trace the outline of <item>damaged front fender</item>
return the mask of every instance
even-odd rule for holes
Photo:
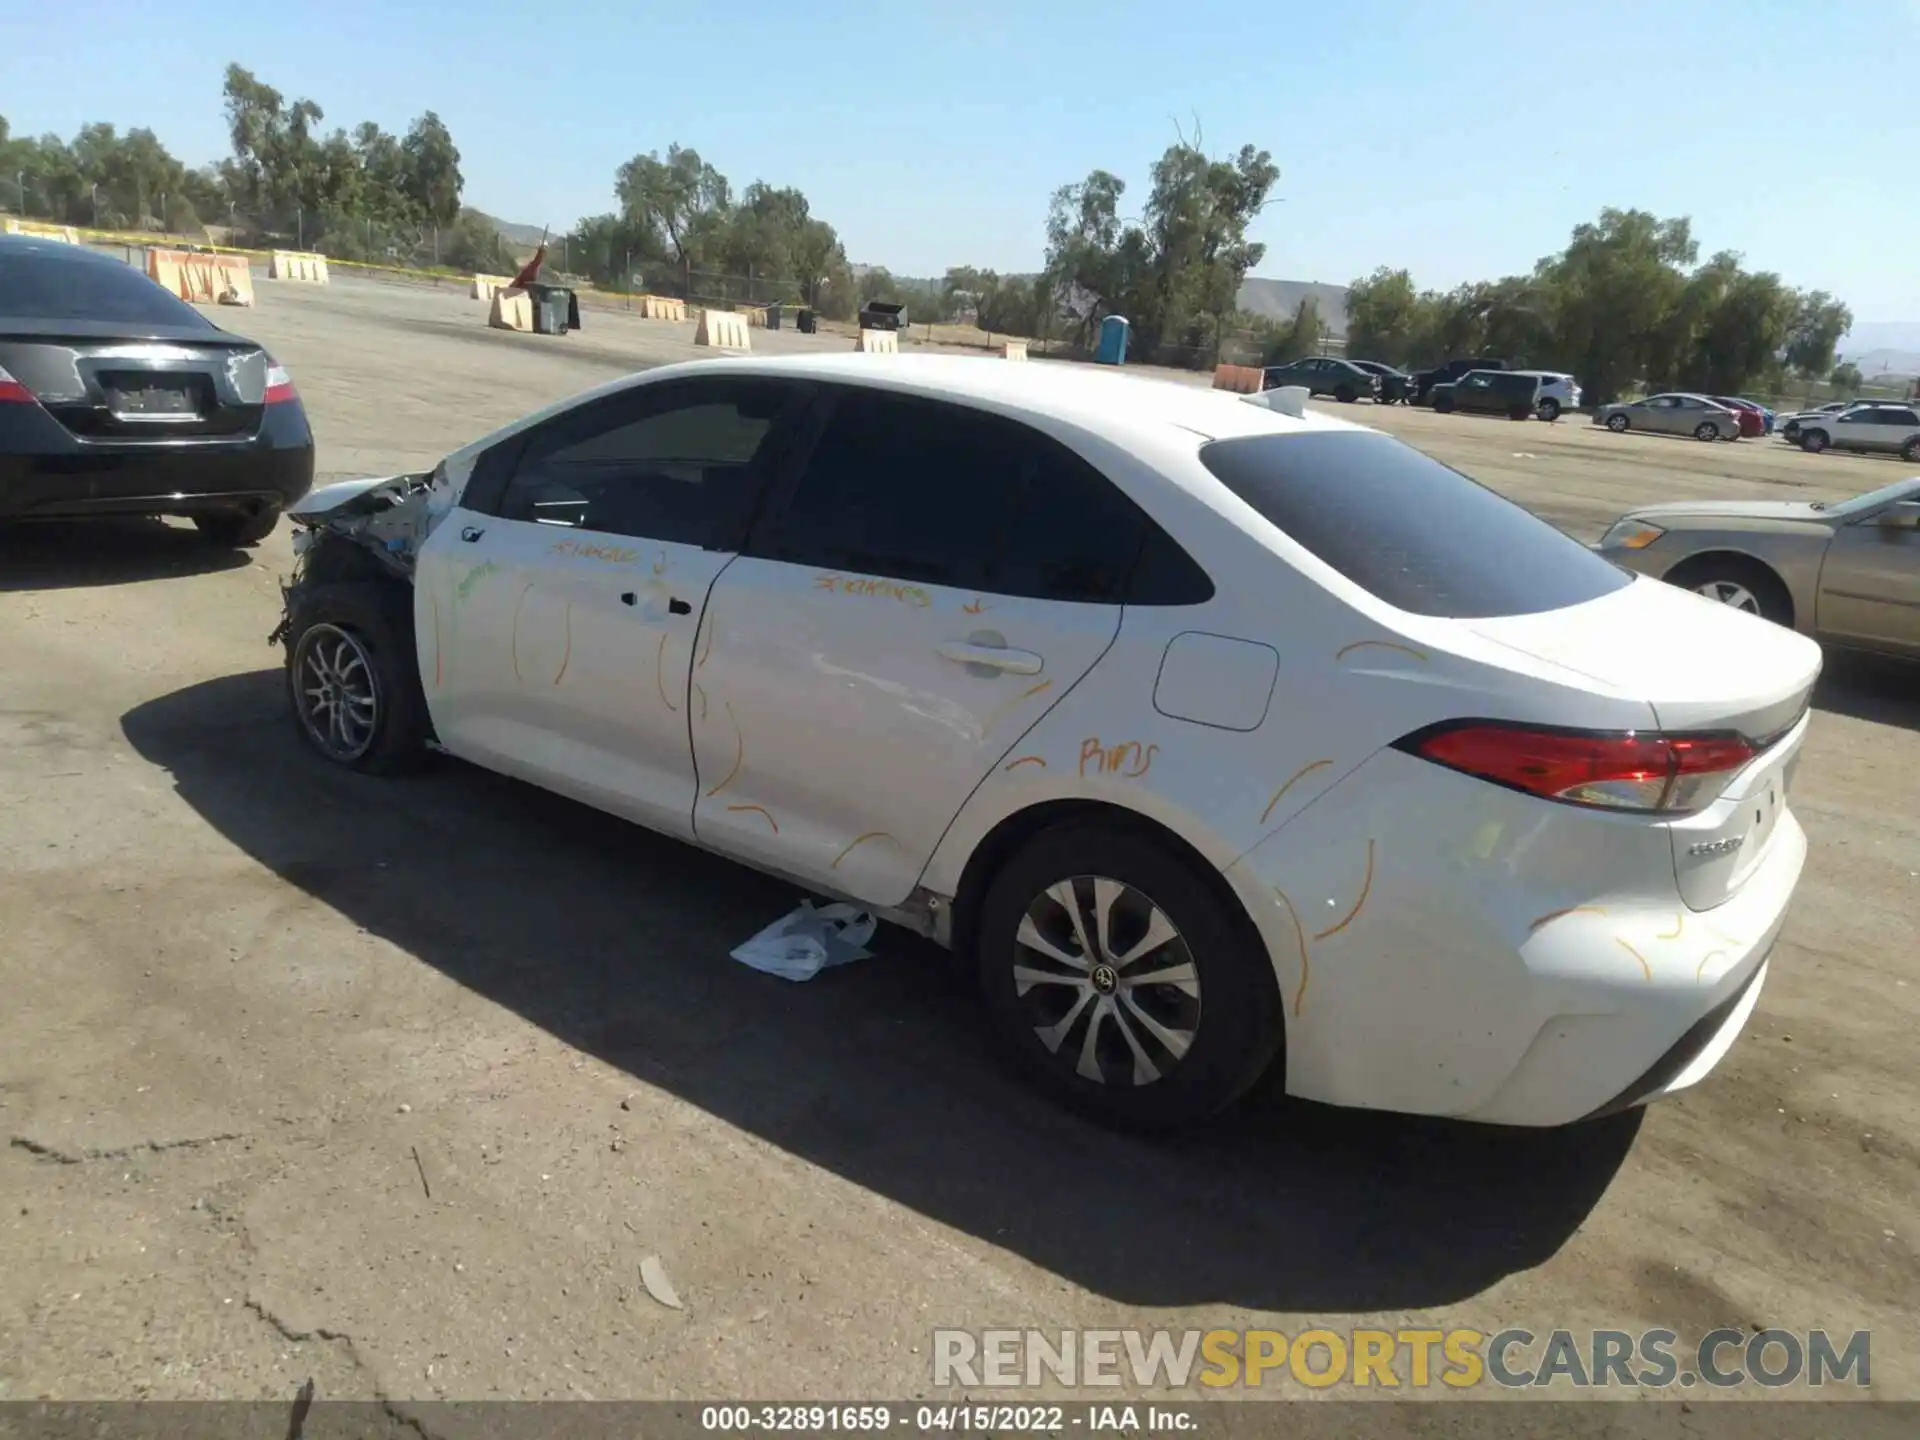
[[[286,639],[299,597],[313,586],[334,583],[372,581],[388,584],[410,584],[419,547],[452,506],[441,466],[434,471],[336,482],[314,490],[285,512],[293,525],[294,572],[282,589],[283,613],[268,642],[278,645]]]

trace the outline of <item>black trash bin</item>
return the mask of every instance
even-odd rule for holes
[[[570,329],[578,328],[577,299],[569,288],[535,282],[527,287],[532,313],[533,331],[539,334],[565,335]]]
[[[815,312],[807,308],[802,308],[797,311],[796,318],[796,328],[800,333],[809,334],[815,334],[817,329]]]
[[[771,330],[778,330],[782,328],[783,306],[777,302],[766,307],[765,311],[766,329]]]

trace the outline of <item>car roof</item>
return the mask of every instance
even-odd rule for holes
[[[676,373],[699,374],[723,371],[866,385],[924,397],[975,403],[983,407],[1047,418],[1102,434],[1173,427],[1211,439],[1253,434],[1335,429],[1366,430],[1366,426],[1314,413],[1295,418],[1246,401],[1236,393],[1079,362],[1057,361],[1010,362],[986,357],[947,355],[870,355],[849,352],[768,357],[756,356],[685,362],[668,368]],[[632,379],[665,378],[659,370]]]

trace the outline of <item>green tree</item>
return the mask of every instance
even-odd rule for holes
[[[1421,300],[1408,271],[1382,266],[1367,276],[1355,280],[1348,286],[1345,306],[1347,318],[1347,348],[1350,355],[1402,366],[1413,361],[1421,330]]]
[[[431,109],[414,121],[400,147],[405,158],[404,193],[427,223],[443,227],[450,226],[459,218],[463,178],[459,167],[460,154],[448,130]]]
[[[698,248],[715,234],[731,202],[731,190],[725,176],[692,149],[670,144],[665,160],[652,153],[634,156],[617,170],[615,189],[624,215],[641,228],[655,232],[681,266],[696,266]]]
[[[1795,309],[1784,347],[1784,362],[1803,377],[1812,378],[1828,374],[1835,363],[1835,351],[1840,338],[1852,328],[1853,317],[1849,308],[1823,291],[1802,292],[1795,297]]]
[[[1536,274],[1547,290],[1561,362],[1577,373],[1595,404],[1612,400],[1644,372],[1655,347],[1653,341],[1678,304],[1687,282],[1686,269],[1696,261],[1697,247],[1686,218],[1663,220],[1645,211],[1607,208],[1596,222],[1576,227],[1567,250],[1541,265]]]
[[[1836,394],[1850,398],[1858,394],[1864,383],[1862,374],[1857,365],[1851,362],[1842,362],[1833,369],[1828,380]]]

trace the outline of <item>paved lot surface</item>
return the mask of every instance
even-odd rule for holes
[[[792,903],[785,887],[538,792],[449,763],[410,783],[362,782],[325,770],[295,743],[267,636],[290,555],[283,530],[248,558],[212,552],[181,526],[0,532],[0,1132],[0,1397],[287,1397],[308,1377],[329,1397],[848,1397],[929,1393],[931,1328],[1270,1325],[1668,1326],[1693,1338],[1718,1325],[1874,1328],[1874,1391],[1918,1398],[1920,1021],[1920,707],[1911,675],[1834,661],[1793,802],[1814,840],[1808,874],[1750,1034],[1704,1088],[1646,1114],[1562,1134],[1517,1133],[1332,1111],[1261,1096],[1201,1137],[1155,1146],[1098,1133],[1047,1108],[984,1057],[972,1001],[932,951],[889,934],[877,959],[797,987],[729,962],[728,949]],[[327,477],[416,466],[528,408],[639,365],[693,355],[689,329],[597,313],[565,340],[488,332],[479,305],[443,291],[344,282],[324,291],[263,284],[259,310],[230,317],[289,363],[312,411]],[[1892,464],[1797,454],[1769,441],[1719,446],[1364,407],[1359,411],[1589,538],[1630,502],[1690,495],[1836,496],[1893,478]],[[664,1308],[640,1284],[642,1258],[658,1255],[685,1308]],[[781,333],[761,348],[844,344]]]

